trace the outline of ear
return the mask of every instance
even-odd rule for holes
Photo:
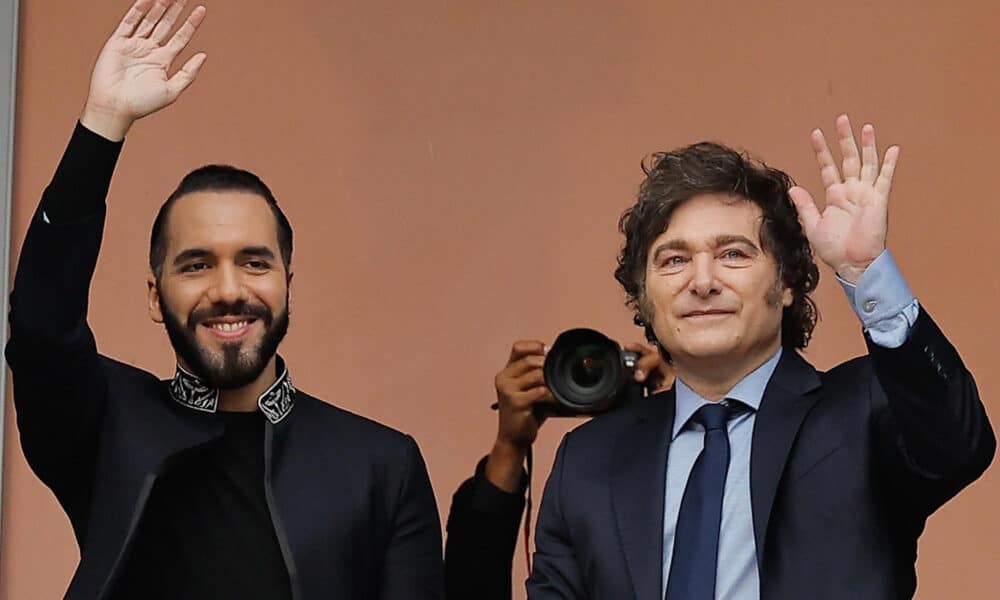
[[[782,292],[782,302],[783,306],[787,308],[792,304],[794,300],[794,296],[791,288],[785,287]]]
[[[160,300],[160,296],[156,284],[156,279],[151,273],[147,277],[147,290],[148,310],[150,318],[156,323],[162,324],[164,320]]]
[[[288,306],[286,309],[290,311],[290,307],[292,295],[292,283],[294,275],[293,271],[289,271],[287,277],[286,285],[287,287],[287,302]]]

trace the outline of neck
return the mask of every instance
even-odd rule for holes
[[[677,376],[693,391],[703,398],[713,402],[721,401],[739,382],[774,356],[780,347],[780,339],[759,351],[734,357],[725,356],[697,357],[673,357]]]
[[[272,385],[277,378],[276,355],[269,362],[254,381],[240,388],[224,390],[220,390],[219,399],[219,410],[227,412],[252,412],[257,410],[259,397]]]

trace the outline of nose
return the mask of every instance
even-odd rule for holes
[[[692,257],[692,276],[689,282],[689,288],[691,293],[703,298],[707,298],[720,292],[720,287],[716,275],[716,266],[712,256],[705,254],[697,254]]]
[[[215,269],[213,281],[207,292],[207,299],[213,304],[234,304],[240,301],[246,301],[248,297],[247,292],[242,280],[242,275],[236,266],[222,264]]]

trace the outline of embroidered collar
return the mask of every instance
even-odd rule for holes
[[[192,409],[212,413],[218,412],[219,390],[208,386],[195,375],[177,365],[176,373],[169,385],[170,396],[178,403]],[[277,363],[280,373],[275,381],[258,399],[257,403],[260,410],[273,425],[279,423],[292,409],[295,391],[287,368],[280,356]]]

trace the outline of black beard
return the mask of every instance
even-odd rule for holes
[[[208,386],[222,390],[238,389],[255,381],[275,354],[280,343],[287,333],[289,322],[288,300],[287,293],[285,307],[276,317],[264,304],[250,304],[242,301],[232,304],[219,303],[205,309],[197,309],[191,312],[185,326],[164,302],[160,292],[160,304],[166,331],[176,353],[192,372]],[[197,342],[196,331],[198,324],[207,319],[225,316],[247,316],[262,320],[265,330],[260,342],[254,348],[245,348],[242,342],[223,344],[221,357],[202,346]]]

